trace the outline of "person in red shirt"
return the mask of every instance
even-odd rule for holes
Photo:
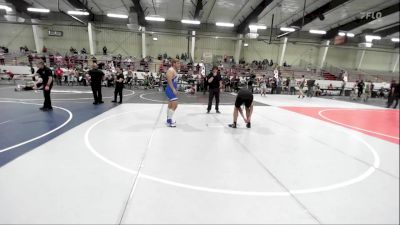
[[[9,76],[9,80],[12,80],[14,76],[14,75],[11,71],[7,70],[3,70],[3,72]]]
[[[61,86],[62,85],[62,81],[63,71],[59,66],[55,71],[55,73],[57,80],[57,84]]]

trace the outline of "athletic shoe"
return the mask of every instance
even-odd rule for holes
[[[172,119],[167,119],[166,125],[169,127],[176,127],[176,122],[171,120]]]
[[[237,128],[237,127],[236,123],[232,123],[232,124],[227,125],[232,128]]]

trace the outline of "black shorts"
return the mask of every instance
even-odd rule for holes
[[[245,97],[237,96],[235,103],[235,107],[238,108],[240,108],[243,103],[247,109],[248,108],[252,105],[253,100],[253,96],[247,96]]]

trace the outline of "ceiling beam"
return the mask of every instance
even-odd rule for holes
[[[354,20],[347,23],[334,28],[326,32],[328,33],[322,37],[325,39],[331,39],[335,37],[338,33],[340,31],[350,31],[373,21],[375,19],[369,18],[358,18]],[[396,4],[381,10],[379,10],[373,13],[375,15],[379,12],[381,13],[382,17],[384,17],[397,12],[399,11],[399,6],[400,5]]]
[[[304,16],[304,24],[303,21],[303,17],[291,23],[289,26],[293,26],[300,27],[300,28],[316,19],[320,17],[323,18],[323,14],[336,8],[340,6],[349,1],[350,0],[333,0],[323,5],[309,13]]]
[[[375,29],[377,30],[373,32],[373,33],[382,37],[385,37],[393,34],[399,32],[400,26],[398,22],[395,26],[387,27],[389,28],[379,29]]]
[[[14,7],[16,12],[22,17],[30,19],[31,18],[38,18],[39,16],[39,14],[35,14],[31,13],[28,11],[27,10],[28,7],[32,7],[32,5],[28,3],[23,0],[16,1],[14,0],[6,0],[6,2],[12,4]]]
[[[140,0],[132,0],[133,6],[134,4],[133,8],[134,10],[137,14],[138,24],[141,26],[145,27],[146,25],[145,16],[144,11],[140,3]]]
[[[257,19],[264,9],[274,1],[272,0],[263,0],[251,13],[247,16],[241,24],[239,24],[237,29],[237,33],[243,33],[248,29],[248,25],[252,22],[257,22]]]
[[[93,21],[94,19],[94,14],[91,10],[91,9],[87,8],[89,7],[83,3],[79,0],[67,0],[71,5],[77,9],[84,9],[91,15],[89,15],[91,19],[89,20]]]
[[[214,0],[210,10],[206,19],[206,23],[208,23],[208,20],[214,8],[216,1],[217,0]]]
[[[201,10],[203,10],[203,7],[204,5],[202,0],[197,0],[197,2],[195,10],[194,16],[193,16],[195,20],[198,19],[199,15]]]

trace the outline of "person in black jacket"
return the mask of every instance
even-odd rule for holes
[[[37,65],[39,69],[38,69],[36,73],[39,74],[40,77],[42,81],[41,84],[43,85],[43,89],[44,101],[43,107],[40,108],[40,110],[45,111],[49,111],[53,110],[50,97],[51,89],[53,85],[53,77],[52,72],[49,68],[45,66],[44,62],[40,60]]]
[[[91,86],[94,98],[94,100],[93,104],[95,104],[95,105],[104,103],[102,100],[101,84],[104,76],[104,73],[100,70],[98,69],[98,65],[95,63],[93,63],[92,66],[92,70],[89,71],[89,74],[91,82]]]
[[[219,99],[220,93],[220,89],[222,86],[222,79],[220,74],[218,71],[218,67],[214,66],[211,73],[208,75],[207,79],[209,90],[209,100],[208,102],[207,113],[209,113],[211,109],[212,103],[214,96],[215,96],[216,101],[215,105],[216,104],[215,108],[217,113],[220,113],[219,108],[219,103],[220,97]]]
[[[120,97],[120,101],[117,103],[121,104],[122,102],[123,94],[124,80],[123,70],[119,67],[117,69],[117,75],[115,81],[115,85],[114,100],[111,102],[116,103],[117,101],[117,95],[121,96]]]
[[[400,95],[399,84],[396,84],[396,81],[394,80],[393,79],[390,85],[389,96],[388,94],[387,108],[390,108],[394,101],[396,101],[395,106],[392,108],[396,108],[398,104],[399,96]]]

